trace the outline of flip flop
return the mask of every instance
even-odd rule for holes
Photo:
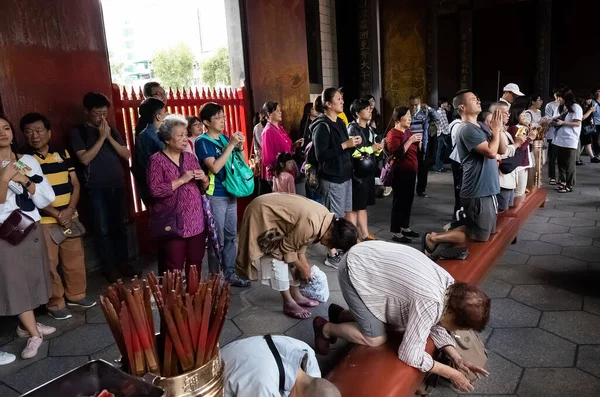
[[[430,249],[427,245],[427,236],[432,233],[430,232],[422,234],[421,245],[421,251],[429,257],[430,257],[437,248],[438,245],[436,245],[432,248]]]
[[[286,315],[293,318],[302,320],[310,318],[313,315],[308,311],[307,310],[301,311],[297,311],[285,310],[284,308],[283,313]]]

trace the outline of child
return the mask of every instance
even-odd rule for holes
[[[287,152],[282,153],[278,153],[273,180],[273,191],[276,192],[296,194],[295,185],[296,164],[293,155]]]

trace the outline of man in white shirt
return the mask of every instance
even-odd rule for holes
[[[518,85],[514,83],[508,83],[503,89],[503,94],[499,101],[507,103],[509,107],[513,104],[517,97],[525,96],[524,95],[520,90]]]
[[[546,134],[546,138],[548,147],[547,152],[548,176],[550,180],[549,185],[557,185],[556,176],[556,148],[552,143],[555,136],[555,127],[551,122]],[[545,107],[544,118],[549,122],[560,115],[559,108],[561,104],[557,95],[560,90],[557,86],[553,91],[554,101],[548,102]]]
[[[404,329],[403,338],[398,350],[399,359],[423,372],[430,372],[450,379],[460,391],[472,391],[473,387],[463,373],[435,360],[425,350],[428,336],[432,338],[436,347],[443,350],[461,370],[485,376],[490,375],[484,369],[463,361],[454,344],[454,340],[447,331],[473,329],[482,330],[489,320],[490,299],[475,287],[461,282],[456,283],[448,273],[425,255],[412,247],[381,241],[369,241],[356,245],[348,251],[345,263],[340,264],[338,277],[343,295],[350,310],[342,310],[337,304],[329,307],[329,322],[322,317],[315,318],[313,325],[315,336],[315,348],[318,354],[328,354],[330,346],[338,337],[354,343],[369,346],[380,346],[387,341],[386,326]]]
[[[339,390],[330,382],[321,378],[321,373],[314,352],[310,346],[299,340],[285,336],[275,336],[268,335],[251,337],[233,342],[221,349],[221,356],[225,364],[225,397],[232,397],[337,397],[341,397]]]

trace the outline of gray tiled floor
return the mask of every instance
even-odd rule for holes
[[[487,348],[491,352],[489,369],[492,377],[505,380],[502,391],[490,388],[487,382],[476,383],[474,394],[530,397],[584,396],[589,397],[600,396],[600,276],[600,211],[597,211],[600,200],[598,176],[600,168],[587,163],[584,167],[577,167],[578,184],[573,193],[564,195],[549,190],[546,208],[538,210],[534,217],[523,227],[516,245],[510,247],[482,286],[493,299],[491,333],[487,340]],[[456,397],[460,394],[452,390],[446,382],[431,395],[435,397]],[[495,361],[498,356],[520,370],[507,377],[513,367],[500,367]],[[500,280],[511,285],[509,293],[504,297],[505,286],[491,280]]]
[[[482,335],[490,351],[489,368],[493,376],[476,384],[474,397],[548,397],[574,395],[581,397],[600,397],[600,240],[600,191],[597,180],[600,167],[587,164],[578,170],[578,183],[573,194],[560,195],[550,190],[546,208],[539,210],[525,226],[519,236],[518,243],[507,250],[482,286],[492,299],[492,321]],[[11,365],[0,367],[0,397],[15,396],[91,359],[101,358],[110,361],[116,359],[119,354],[106,327],[100,309],[94,308],[86,312],[75,310],[73,319],[59,322],[51,319],[41,311],[38,320],[58,327],[59,331],[46,342],[35,360],[19,360]],[[221,339],[222,346],[236,339],[267,332],[282,333],[301,339],[312,345],[311,321],[290,319],[282,315],[279,294],[255,283],[250,290],[234,289],[231,306]],[[431,173],[427,199],[415,198],[413,213],[413,228],[420,232],[439,228],[450,220],[452,209],[451,175]],[[378,200],[377,206],[370,210],[371,231],[382,239],[390,239],[389,220],[391,198]],[[308,258],[328,275],[331,293],[329,302],[344,303],[334,270],[322,265],[325,249],[321,247],[311,247]],[[14,339],[15,318],[2,318],[0,325],[0,349],[18,353],[26,341]],[[347,350],[347,344],[338,341],[329,357],[319,357],[322,370],[326,374]],[[107,285],[98,275],[93,274],[89,278],[90,295],[97,297]],[[455,397],[459,396],[445,382],[434,392],[433,397]],[[327,304],[311,309],[313,315],[326,315]],[[150,271],[154,266],[153,261],[146,258],[139,263]]]

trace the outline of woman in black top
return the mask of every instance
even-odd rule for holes
[[[343,217],[352,210],[352,185],[351,181],[353,169],[351,156],[355,147],[363,141],[360,136],[349,138],[345,124],[337,115],[343,111],[343,99],[339,89],[331,87],[324,90],[322,94],[322,106],[316,109],[321,115],[314,120],[310,127],[313,137],[314,152],[317,161],[319,184],[324,205],[338,217]],[[332,251],[324,264],[336,268],[341,258],[339,253]]]

